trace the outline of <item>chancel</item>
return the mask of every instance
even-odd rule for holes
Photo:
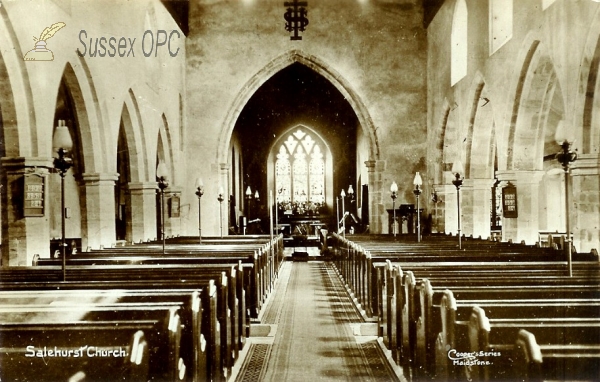
[[[128,1],[34,0],[0,3],[0,349],[0,381],[422,381],[426,380],[597,381],[600,368],[600,2],[592,0],[356,0],[301,1],[145,0]]]

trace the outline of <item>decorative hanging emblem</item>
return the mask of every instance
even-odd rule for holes
[[[295,0],[290,2],[284,2],[284,6],[288,8],[287,9],[284,15],[286,22],[285,27],[287,32],[293,32],[293,35],[289,37],[292,40],[302,40],[302,36],[299,36],[299,32],[305,31],[305,27],[309,24],[309,20],[307,18],[307,10],[303,7],[307,7],[307,2]]]

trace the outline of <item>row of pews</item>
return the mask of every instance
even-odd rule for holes
[[[404,237],[374,236],[352,236],[347,238],[334,234],[330,241],[336,267],[364,313],[378,324],[378,334],[408,380],[520,380],[535,381],[598,380],[600,376],[600,265],[596,253],[577,253],[573,255],[573,276],[569,277],[564,253],[555,249],[471,239],[463,241],[461,250],[451,236],[430,236],[419,244]]]
[[[197,238],[172,238],[166,245],[151,243],[92,251],[71,256],[67,259],[63,281],[62,259],[35,259],[31,267],[0,268],[0,381],[91,381],[123,380],[132,381],[226,381],[239,360],[250,330],[250,320],[257,317],[273,286],[283,259],[283,237],[247,237],[204,238],[200,245]]]

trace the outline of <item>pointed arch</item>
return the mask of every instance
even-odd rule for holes
[[[40,155],[39,145],[47,140],[38,138],[38,129],[31,87],[27,73],[26,64],[23,60],[23,52],[5,7],[0,7],[0,47],[5,47],[0,54],[0,84],[1,88],[0,105],[0,111],[2,115],[2,126],[4,130],[5,144],[5,157],[36,157]]]
[[[145,156],[146,150],[143,149],[142,141],[143,137],[142,130],[141,121],[138,117],[138,110],[135,98],[130,90],[123,104],[120,122],[123,124],[124,132],[128,150],[129,162],[129,171],[131,178],[131,182],[144,182],[147,178],[146,174],[147,160]]]
[[[557,121],[549,121],[548,117],[554,97],[555,90],[559,91],[558,95],[563,104],[561,109],[564,110],[564,98],[560,92],[561,89],[553,62],[542,44],[536,39],[529,50],[520,74],[513,106],[513,113],[508,138],[508,169],[527,170],[541,169],[542,165],[544,145],[544,136],[549,133],[548,129],[555,129]],[[531,150],[522,150],[527,147]]]
[[[174,180],[175,172],[175,165],[173,148],[173,144],[172,135],[170,129],[169,124],[166,117],[164,113],[162,115],[162,126],[161,126],[164,131],[166,137],[168,150],[169,163],[173,164],[172,165],[171,170],[172,179]]]
[[[577,87],[577,99],[575,103],[576,110],[573,117],[573,126],[582,126],[582,135],[580,146],[583,154],[596,154],[600,153],[600,8],[597,8],[596,14],[590,27],[581,62],[579,67],[580,71],[578,78],[579,83]]]
[[[83,66],[79,65],[73,66],[69,63],[67,63],[63,72],[63,78],[73,102],[78,126],[78,134],[81,140],[81,157],[83,160],[83,166],[82,168],[85,173],[101,173],[107,171],[107,149],[105,144],[107,140],[106,134],[109,134],[109,129],[103,129],[101,115],[98,106],[98,102],[92,82],[91,74],[83,70]]]
[[[352,107],[369,142],[370,160],[379,160],[380,150],[375,127],[366,107],[358,95],[344,78],[330,65],[311,55],[299,50],[292,50],[277,57],[271,61],[245,84],[234,100],[223,123],[219,138],[217,150],[217,157],[220,163],[227,163],[229,150],[229,143],[237,120],[244,107],[255,92],[276,73],[296,62],[306,66],[324,77],[332,83],[346,99]]]
[[[152,169],[154,164],[150,163],[148,158],[146,141],[142,119],[138,102],[133,90],[129,89],[128,94],[125,98],[124,105],[124,109],[127,113],[125,114],[128,118],[124,120],[125,124],[126,134],[130,151],[130,162],[132,166],[131,170],[132,182],[154,181],[154,172]]]
[[[485,87],[486,83],[482,74],[478,71],[472,84],[470,94],[468,99],[471,101],[469,117],[465,158],[465,176],[468,178],[493,178],[493,168],[488,165],[493,164],[494,152],[494,140],[495,128],[493,108],[494,104],[490,99]]]

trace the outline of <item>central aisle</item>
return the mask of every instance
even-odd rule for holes
[[[261,366],[254,363],[254,368],[259,366],[262,371],[247,371],[247,376],[241,375],[238,381],[249,381],[257,378],[261,381],[277,382],[288,381],[398,381],[397,377],[390,368],[376,342],[376,337],[354,337],[353,327],[362,323],[361,318],[331,265],[325,262],[285,262],[281,270],[279,282],[263,318],[263,324],[271,324],[276,330],[274,341],[267,351]]]

